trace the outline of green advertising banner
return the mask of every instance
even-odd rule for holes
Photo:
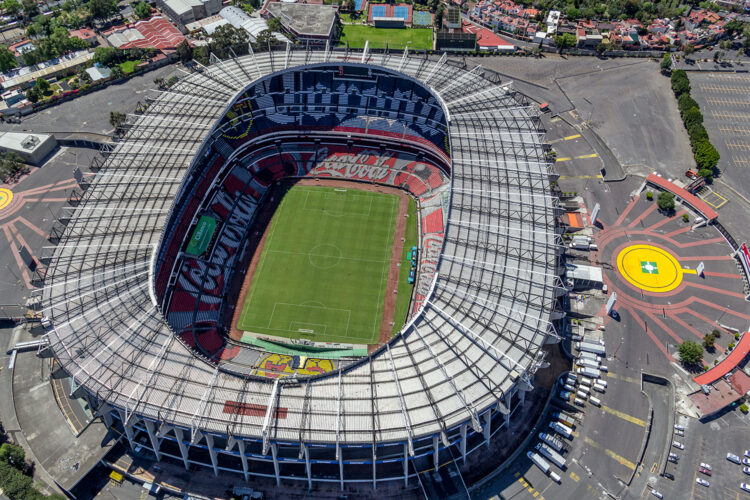
[[[206,250],[210,242],[217,224],[216,220],[214,218],[207,216],[201,216],[193,233],[185,253],[196,256],[203,254]]]

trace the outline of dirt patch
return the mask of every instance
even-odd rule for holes
[[[382,185],[344,180],[309,178],[285,180],[274,185],[259,213],[250,231],[249,244],[245,255],[239,265],[238,269],[247,269],[242,278],[238,277],[233,281],[241,285],[237,294],[231,294],[237,297],[232,306],[233,310],[227,313],[232,316],[229,334],[230,338],[237,341],[241,340],[244,331],[237,328],[240,315],[264,246],[270,227],[271,220],[283,196],[293,185],[330,187],[361,190],[399,196],[399,200],[394,231],[394,238],[388,272],[384,304],[380,327],[378,343],[369,345],[367,350],[371,352],[391,338],[398,289],[399,265],[403,253],[405,232],[409,201],[409,195],[401,189]]]

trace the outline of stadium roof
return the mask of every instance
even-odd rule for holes
[[[259,439],[297,442],[350,443],[410,442],[416,437],[441,434],[466,422],[479,429],[478,415],[489,408],[508,413],[508,397],[514,387],[531,388],[531,375],[543,364],[542,345],[558,339],[550,321],[561,283],[556,273],[560,238],[555,228],[556,200],[548,191],[552,167],[545,157],[534,104],[514,92],[509,84],[499,85],[489,80],[481,67],[465,68],[421,57],[349,55],[328,50],[316,52],[286,50],[227,60],[186,76],[168,90],[158,92],[144,113],[127,117],[131,127],[126,137],[114,147],[78,206],[68,208],[61,218],[67,223],[59,243],[43,260],[48,270],[43,291],[44,315],[50,321],[49,338],[55,356],[74,380],[107,405],[119,409],[126,420],[135,415],[196,431],[200,430]],[[395,339],[361,362],[327,375],[306,380],[291,378],[273,380],[232,375],[197,355],[176,336],[159,312],[153,290],[154,257],[166,222],[188,167],[236,95],[253,79],[287,68],[316,63],[341,64],[369,63],[403,73],[423,83],[439,97],[448,115],[452,169],[451,207],[440,264],[424,305]],[[233,411],[240,404],[249,411]]]

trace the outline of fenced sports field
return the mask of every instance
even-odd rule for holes
[[[298,185],[287,191],[272,219],[237,325],[240,331],[325,342],[369,344],[378,342],[399,201],[397,196],[360,190]]]

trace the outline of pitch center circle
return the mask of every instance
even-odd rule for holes
[[[632,285],[645,291],[661,293],[668,292],[675,289],[681,284],[683,277],[683,270],[674,256],[665,250],[651,245],[641,244],[627,246],[621,250],[616,259],[618,271]]]
[[[308,256],[311,266],[321,269],[328,269],[338,265],[341,261],[343,256],[342,252],[338,246],[331,244],[321,244],[314,247],[309,251]]]
[[[10,189],[4,188],[0,188],[0,210],[6,208],[11,202],[13,197],[13,193]]]

